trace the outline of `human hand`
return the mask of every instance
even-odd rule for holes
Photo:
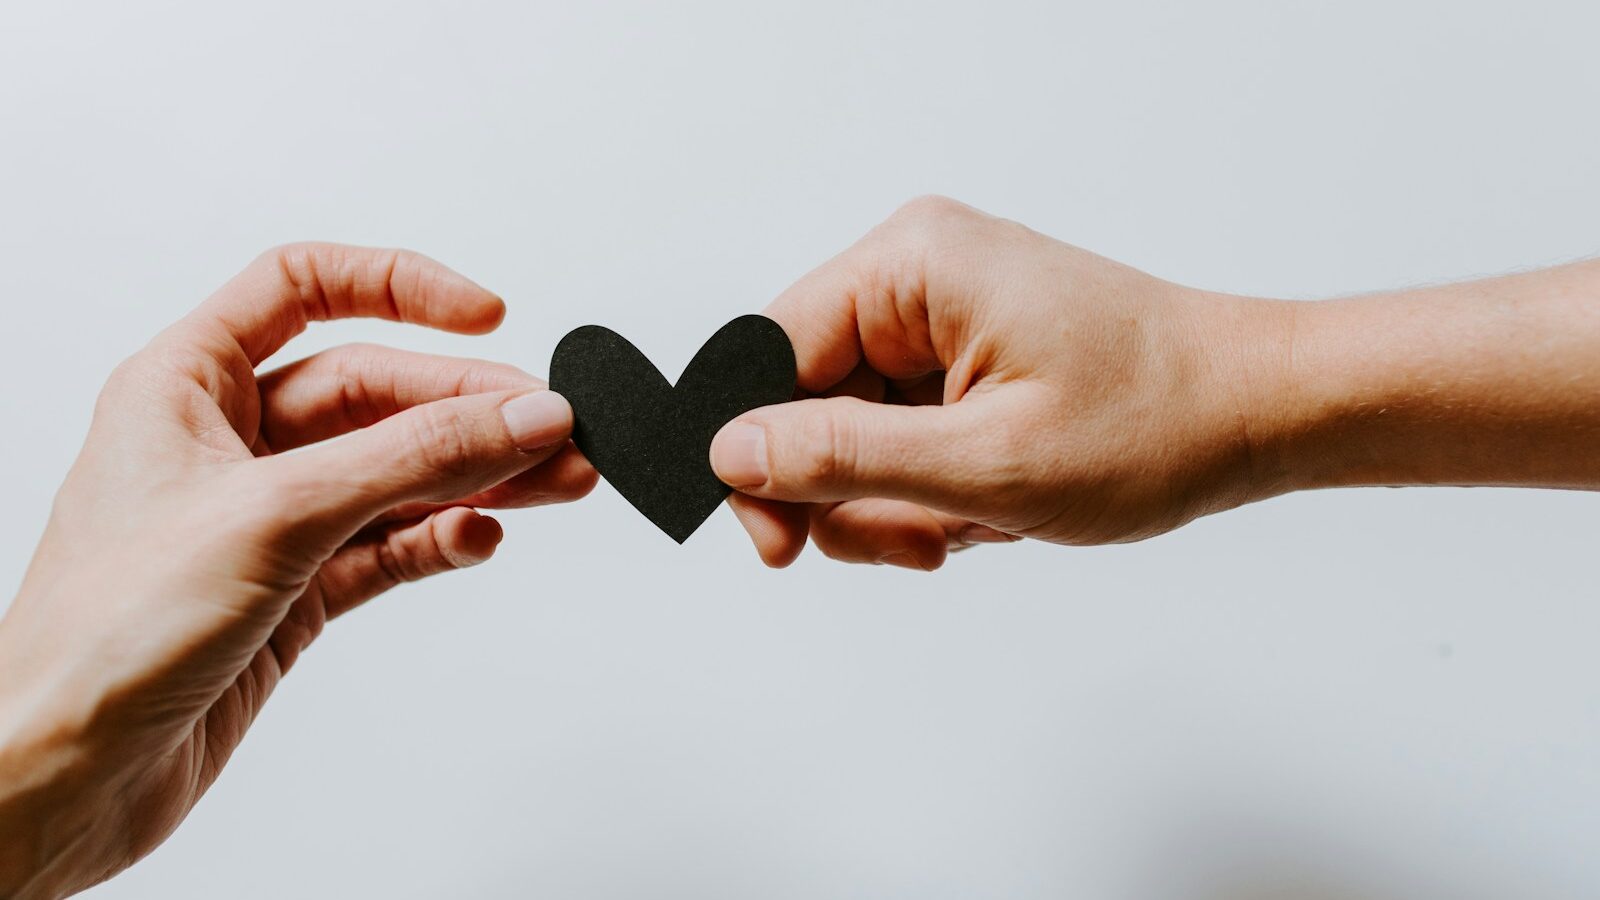
[[[723,428],[711,447],[712,464],[719,477],[736,488],[734,507],[767,563],[786,566],[802,550],[807,534],[832,558],[934,570],[952,548],[1029,537],[1071,545],[1124,541],[1150,536],[1274,490],[1250,417],[1252,376],[1279,364],[1286,305],[1183,288],[940,197],[910,203],[852,247],[787,289],[767,310],[796,345],[799,387],[814,398],[755,410]]]
[[[66,479],[21,590],[0,629],[0,897],[54,897],[100,882],[148,853],[174,829],[216,777],[278,681],[328,621],[397,584],[484,561],[502,538],[498,523],[472,510],[569,501],[588,493],[598,477],[568,441],[572,410],[540,381],[512,367],[360,345],[331,350],[257,377],[255,367],[313,321],[360,316],[384,318],[476,335],[496,328],[505,313],[500,299],[431,260],[406,252],[298,244],[266,254],[114,372],[102,393],[83,452]]]
[[[752,411],[724,427],[710,448],[713,470],[738,491],[732,504],[768,565],[788,565],[810,537],[833,558],[933,570],[952,549],[1025,537],[1073,545],[1135,540],[1166,532],[1199,516],[1295,490],[1364,485],[1485,485],[1600,490],[1600,260],[1495,278],[1315,302],[1235,297],[1172,284],[943,198],[910,203],[848,250],[790,287],[768,310],[794,340],[800,388],[814,397]]]

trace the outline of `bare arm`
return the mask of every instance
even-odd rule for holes
[[[734,506],[768,564],[786,565],[810,536],[826,554],[842,560],[936,569],[951,549],[1028,537],[1074,545],[1135,540],[1170,530],[1200,516],[1293,490],[1375,484],[1465,484],[1600,488],[1600,263],[1590,262],[1512,277],[1331,301],[1293,302],[1231,296],[1176,285],[941,197],[911,202],[852,247],[791,286],[768,309],[795,341],[805,399],[752,412],[724,428],[712,445],[712,467],[740,493]]]
[[[1279,468],[1288,489],[1334,486],[1427,484],[1498,485],[1592,489],[1600,487],[1600,262],[1591,261],[1525,274],[1409,291],[1294,305],[1281,340],[1287,359],[1275,400],[1263,396],[1261,418],[1281,439]]]

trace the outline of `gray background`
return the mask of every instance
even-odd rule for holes
[[[583,505],[506,515],[509,537],[493,565],[402,590],[335,624],[281,688],[219,784],[167,845],[93,897],[1019,897],[1356,900],[1579,897],[1600,894],[1600,708],[1594,495],[1497,490],[1374,490],[1293,496],[1210,519],[1143,545],[1100,549],[982,547],[934,576],[833,564],[811,551],[788,572],[764,571],[726,509],[680,550],[603,486]],[[9,475],[0,572],[18,578],[108,369],[269,245],[303,237],[410,247],[433,255],[507,296],[512,316],[498,335],[470,340],[369,323],[318,327],[290,355],[357,339],[508,360],[541,372],[562,333],[591,320],[619,327],[674,376],[715,326],[767,300],[916,193],[942,192],[1175,280],[1220,290],[1309,298],[1550,264],[1593,252],[1600,215],[1600,23],[1591,3],[798,4],[7,4],[0,27],[0,251],[4,275],[0,461]]]

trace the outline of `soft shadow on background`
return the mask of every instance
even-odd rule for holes
[[[1600,893],[1600,713],[1594,495],[1498,490],[1337,491],[1279,499],[1134,546],[1083,550],[1034,545],[977,548],[934,575],[836,566],[812,553],[784,573],[762,570],[726,510],[679,549],[605,487],[580,506],[507,515],[508,539],[492,565],[403,590],[335,624],[280,689],[221,781],[173,840],[92,897],[1031,897],[1335,900],[1585,897]],[[620,329],[673,377],[716,326],[770,298],[916,193],[941,192],[1172,279],[1219,290],[1309,298],[1545,265],[1593,253],[1600,216],[1600,61],[1592,3],[1173,3],[447,4],[30,4],[7,10],[0,36],[0,258],[6,282],[0,458],[10,476],[0,571],[18,580],[106,372],[268,245],[304,237],[410,247],[437,257],[505,295],[512,313],[498,335],[474,340],[366,323],[320,328],[289,355],[357,339],[501,359],[542,372],[560,335],[589,321]]]

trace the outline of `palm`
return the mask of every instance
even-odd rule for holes
[[[323,560],[316,560],[312,575],[301,587],[282,591],[288,611],[271,630],[245,643],[254,645],[246,663],[212,703],[176,734],[177,742],[167,754],[149,758],[124,795],[123,817],[131,846],[130,863],[156,847],[179,825],[217,777],[275,687],[330,616],[320,576]],[[214,404],[202,405],[189,433],[199,456],[221,455],[240,466],[272,453],[262,429],[263,395],[253,371],[234,388],[214,398]],[[226,383],[226,370],[240,371],[240,360],[224,358],[204,363],[193,386],[203,390],[206,384]],[[273,589],[257,583],[250,586],[251,592]]]

